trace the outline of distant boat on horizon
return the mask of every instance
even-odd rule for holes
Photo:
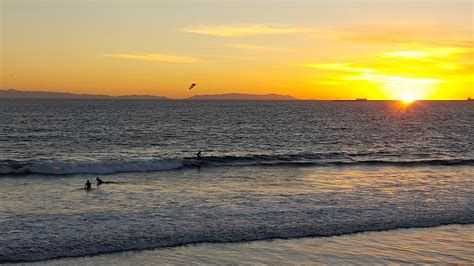
[[[366,98],[356,98],[355,100],[347,99],[337,99],[332,101],[341,102],[346,102],[361,101],[368,101],[368,99]]]

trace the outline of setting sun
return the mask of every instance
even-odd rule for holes
[[[408,95],[406,97],[405,95],[402,99],[403,102],[407,104],[414,102],[415,100],[412,96]]]

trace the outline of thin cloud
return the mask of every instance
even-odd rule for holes
[[[238,49],[247,50],[267,51],[280,52],[287,51],[287,49],[280,48],[276,47],[264,46],[254,45],[246,44],[232,43],[228,43],[227,46]]]
[[[191,25],[179,30],[185,32],[206,35],[224,37],[243,37],[263,35],[280,35],[297,34],[311,36],[318,38],[330,39],[353,42],[392,44],[398,44],[415,43],[448,46],[472,46],[473,42],[471,37],[474,33],[472,29],[455,29],[448,27],[442,27],[438,25],[418,25],[398,24],[375,25],[359,25],[348,28],[330,28],[308,27],[289,26],[265,24],[233,24],[229,25]],[[240,49],[252,49],[251,46],[242,45]]]
[[[149,61],[165,62],[174,63],[195,63],[199,62],[199,59],[193,57],[183,56],[164,54],[159,54],[137,53],[133,53],[135,54],[127,53],[115,53],[111,54],[104,54],[103,57],[122,59],[130,60]]]
[[[414,50],[394,51],[382,53],[382,56],[389,57],[414,58],[419,58],[442,57],[450,57],[454,55],[465,54],[472,52],[473,48],[450,47],[437,47],[433,48]]]
[[[180,31],[192,33],[207,35],[225,37],[238,37],[260,35],[266,35],[289,34],[307,33],[312,31],[312,29],[306,28],[300,28],[279,26],[261,25],[199,25],[195,26],[189,26],[182,29]]]
[[[417,43],[437,45],[447,45],[466,46],[473,43],[470,37],[473,33],[471,29],[463,30],[459,29],[455,30],[451,28],[432,25],[420,25],[416,26],[410,25],[389,25],[367,26],[360,25],[351,29],[342,29],[332,31],[333,37],[342,40],[354,42],[379,43]]]
[[[341,71],[350,72],[366,72],[371,73],[369,72],[374,72],[374,70],[366,67],[362,67],[347,63],[317,63],[313,64],[296,64],[294,65],[312,68]]]

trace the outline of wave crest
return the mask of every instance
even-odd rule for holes
[[[183,167],[183,160],[163,159],[165,160],[147,160],[125,161],[48,161],[19,163],[13,162],[7,163],[0,163],[0,174],[42,174],[55,175],[78,174],[109,174],[121,172],[138,172],[159,171],[177,169]]]
[[[474,166],[474,159],[457,159],[407,160],[403,161],[397,160],[366,160],[360,159],[354,160],[355,156],[345,156],[341,154],[331,153],[329,154],[315,154],[299,155],[295,154],[283,155],[262,155],[240,156],[211,156],[198,159],[190,157],[141,160],[89,161],[67,161],[53,160],[24,162],[10,161],[0,161],[0,175],[13,174],[39,174],[56,175],[79,174],[110,174],[122,172],[146,172],[172,170],[174,169],[198,167],[249,166],[332,166],[336,167],[347,166],[385,166],[404,167],[427,166]]]

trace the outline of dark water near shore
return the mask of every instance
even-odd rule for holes
[[[358,232],[455,224],[474,224],[474,105],[470,102],[416,102],[408,106],[397,102],[270,102],[202,101],[0,100],[0,233],[0,261],[36,260],[67,256],[76,256],[205,242],[236,242],[263,239],[314,236],[329,236]],[[101,185],[88,192],[80,189],[86,179],[97,177],[122,183]],[[198,161],[194,156],[197,150],[202,150],[204,158]]]

